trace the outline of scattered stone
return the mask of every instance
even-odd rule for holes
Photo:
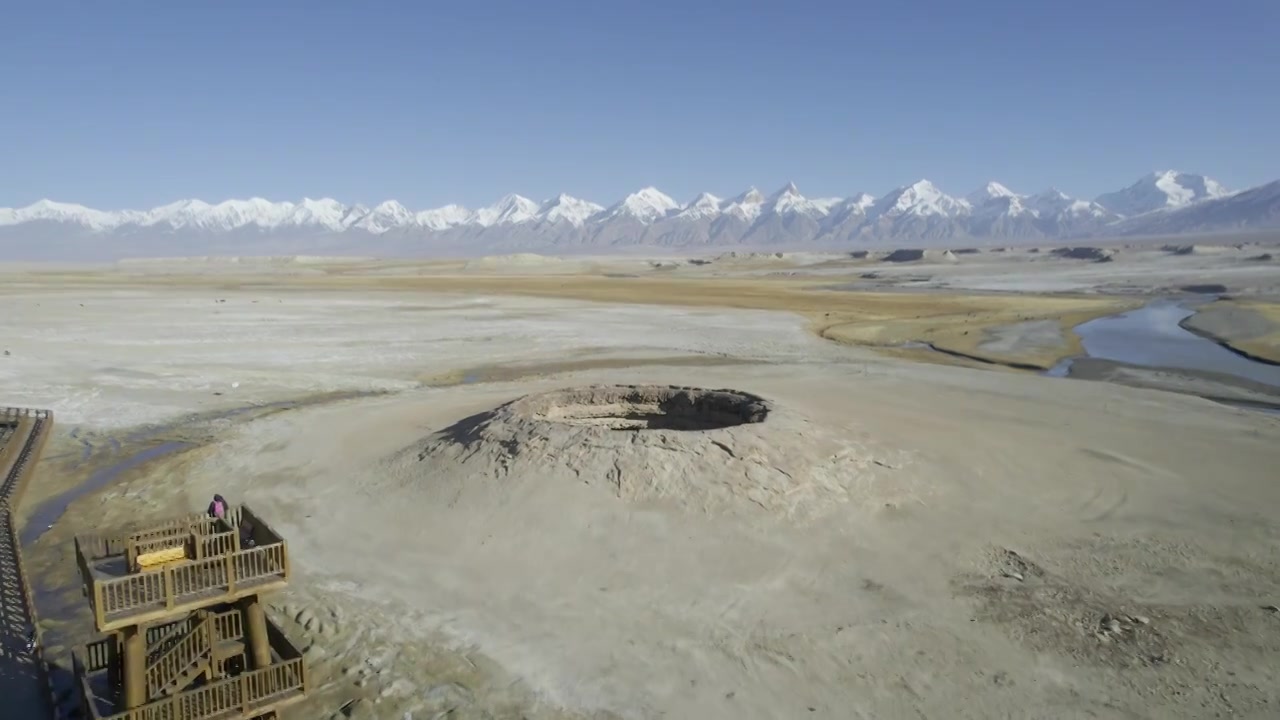
[[[414,686],[407,678],[398,678],[380,692],[380,697],[384,698],[395,697],[406,697],[413,693]]]
[[[443,683],[430,688],[423,694],[423,699],[426,704],[425,709],[429,712],[446,713],[465,706],[470,705],[474,702],[474,694],[466,687],[457,683]]]

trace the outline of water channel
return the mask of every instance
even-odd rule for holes
[[[1197,307],[1209,299],[1191,299],[1161,298],[1135,310],[1095,319],[1076,326],[1073,330],[1080,337],[1085,357],[1145,367],[1220,374],[1280,389],[1280,366],[1255,361],[1236,353],[1216,342],[1182,328],[1180,322],[1195,313]],[[1059,377],[1069,376],[1072,364],[1079,358],[1067,358],[1044,374]],[[1279,414],[1276,409],[1252,408]]]

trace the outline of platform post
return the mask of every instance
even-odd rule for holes
[[[140,626],[134,625],[123,629],[124,691],[126,709],[132,709],[142,705],[147,701],[145,680],[146,662],[146,650],[145,633]]]
[[[258,595],[244,597],[240,602],[245,622],[253,668],[258,669],[270,666],[272,661],[270,647],[267,632],[265,611]]]

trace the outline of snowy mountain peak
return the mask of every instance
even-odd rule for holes
[[[110,230],[139,213],[112,213],[95,210],[79,204],[64,203],[46,199],[42,199],[26,207],[16,209],[10,208],[0,209],[0,226],[13,225],[40,221],[77,224],[96,230]]]
[[[627,216],[647,224],[663,218],[681,207],[673,199],[653,187],[649,186],[629,195],[609,210],[609,217]]]
[[[304,198],[292,208],[285,218],[288,224],[301,226],[314,225],[335,231],[343,229],[347,209],[345,205],[331,198],[312,199]]]
[[[779,190],[771,197],[775,199],[786,196],[799,196],[800,194],[795,182],[788,182],[784,187]]]
[[[762,207],[767,200],[758,189],[752,186],[736,197],[722,204],[722,209],[725,214],[743,221],[752,222],[760,215]]]
[[[827,208],[802,196],[794,183],[789,183],[770,196],[762,208],[763,212],[781,215],[800,214],[816,217],[827,215]]]
[[[536,218],[540,209],[537,203],[525,197],[515,194],[508,194],[494,204],[476,211],[471,218],[472,222],[482,227],[491,227],[496,225],[519,224]]]
[[[951,217],[967,213],[971,207],[968,202],[954,198],[943,193],[926,178],[909,185],[898,188],[877,201],[867,214],[873,217],[895,217],[903,215]]]
[[[552,223],[561,222],[567,222],[575,226],[582,226],[588,218],[604,210],[602,206],[577,198],[562,193],[544,204],[538,213],[541,220]]]
[[[400,216],[408,216],[409,212],[406,207],[397,201],[393,200],[387,200],[379,204],[372,209],[372,213],[379,213]]]
[[[1205,176],[1169,170],[1163,170],[1150,173],[1124,189],[1098,196],[1096,202],[1111,211],[1127,217],[1157,210],[1177,208],[1196,202],[1223,197],[1230,194],[1219,182]]]
[[[1115,215],[1097,203],[1073,198],[1055,188],[1050,188],[1040,193],[1025,199],[1026,204],[1042,217],[1049,218],[1077,218],[1114,219]]]
[[[858,193],[850,197],[843,199],[833,204],[828,208],[829,222],[832,226],[837,226],[851,222],[861,222],[867,216],[868,210],[876,203],[876,198],[866,193]]]
[[[1020,197],[1001,183],[995,181],[991,181],[981,188],[969,194],[966,198],[970,204],[976,207],[994,199]]]
[[[714,217],[720,214],[723,200],[711,193],[703,192],[696,197],[679,212],[676,217],[691,220]]]
[[[442,230],[463,225],[471,218],[472,213],[464,207],[456,204],[450,204],[437,208],[418,212],[414,217],[414,224],[432,230]]]
[[[413,214],[399,202],[392,200],[388,200],[379,204],[351,225],[374,234],[381,234],[396,227],[405,225],[413,219]]]
[[[876,201],[876,198],[868,193],[863,193],[857,193],[841,202],[841,207],[846,207],[859,209],[865,211],[872,207]]]
[[[1045,200],[1054,198],[1061,199],[1069,199],[1069,196],[1056,188],[1051,187],[1031,197],[1034,199],[1045,199]]]

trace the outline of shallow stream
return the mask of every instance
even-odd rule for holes
[[[1195,313],[1195,308],[1201,301],[1182,301],[1162,298],[1130,312],[1095,319],[1076,326],[1074,330],[1080,338],[1087,357],[1114,361],[1135,365],[1221,373],[1280,388],[1280,367],[1251,360],[1228,349],[1217,343],[1182,328],[1180,322]],[[1074,359],[1066,359],[1046,373],[1055,376],[1066,376]]]

